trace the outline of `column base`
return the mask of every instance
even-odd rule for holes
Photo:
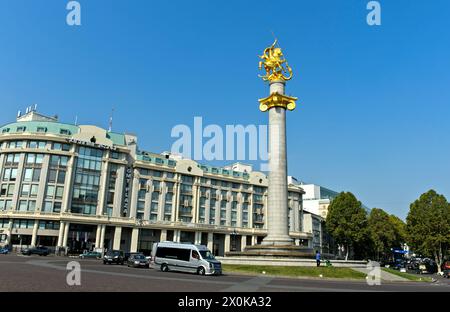
[[[270,236],[265,237],[261,243],[261,245],[268,246],[283,246],[294,245],[294,241],[293,240],[290,236],[286,235],[274,236],[276,235]]]

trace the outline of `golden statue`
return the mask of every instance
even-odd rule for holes
[[[259,75],[264,81],[286,81],[291,79],[293,74],[292,70],[288,64],[282,53],[281,48],[275,46],[277,42],[277,39],[275,39],[274,43],[269,47],[265,49],[262,56],[258,56],[263,60],[259,62],[259,68],[261,71],[263,64],[266,75],[263,76]],[[286,77],[285,74],[289,74]]]

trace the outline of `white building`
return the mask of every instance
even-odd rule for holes
[[[311,213],[317,215],[325,219],[327,215],[329,206],[331,202],[339,193],[318,185],[314,184],[310,184],[304,183],[299,181],[293,177],[288,178],[290,184],[298,185],[304,190],[305,194],[303,194],[303,211]]]
[[[77,125],[61,123],[56,117],[49,117],[28,109],[26,114],[18,117],[16,121],[0,127],[0,244],[9,244],[15,247],[42,245],[61,250],[77,251],[96,248],[118,249],[149,253],[154,242],[169,240],[207,245],[217,256],[230,251],[240,251],[261,241],[267,234],[267,193],[268,179],[264,173],[255,171],[248,165],[236,164],[223,168],[209,166],[168,154],[158,154],[139,150],[136,135],[116,133],[91,125]],[[310,241],[312,232],[302,232],[302,187],[290,183],[288,187],[289,207],[288,222],[291,237],[299,244],[300,240]]]

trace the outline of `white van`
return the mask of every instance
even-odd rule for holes
[[[178,271],[196,273],[200,275],[218,275],[222,274],[221,262],[217,261],[210,251],[206,246],[171,242],[160,242],[153,244],[150,267],[159,269],[164,272],[171,270]]]

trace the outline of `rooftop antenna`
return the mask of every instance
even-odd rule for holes
[[[37,104],[34,104],[34,111],[37,111]]]
[[[20,117],[21,115],[21,111],[19,110],[18,109],[17,117]]]
[[[111,113],[109,121],[109,128],[108,132],[111,132],[112,130],[113,116],[114,110],[114,106],[111,111]]]

